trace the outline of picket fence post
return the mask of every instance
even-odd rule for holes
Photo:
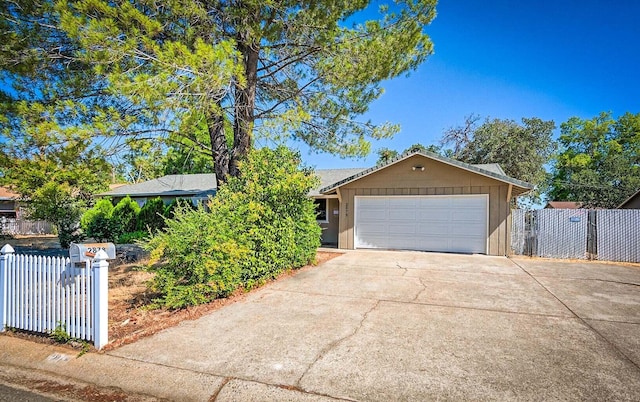
[[[7,296],[8,292],[7,285],[7,275],[9,260],[13,254],[14,250],[11,245],[5,244],[0,251],[0,323],[0,332],[4,332],[7,319]]]
[[[104,250],[99,250],[96,254],[92,263],[93,289],[92,288],[93,298],[93,333],[94,345],[98,350],[105,346],[108,342],[108,264],[107,260],[108,256]]]

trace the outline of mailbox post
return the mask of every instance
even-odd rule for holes
[[[83,266],[91,269],[93,278],[92,299],[93,310],[92,315],[93,338],[95,349],[100,349],[108,343],[108,268],[109,264],[107,260],[116,258],[115,244],[111,243],[72,243],[69,249],[70,263]],[[89,267],[89,260],[91,263]]]

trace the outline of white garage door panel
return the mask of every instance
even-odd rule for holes
[[[428,224],[420,225],[417,229],[416,233],[423,237],[428,236],[439,236],[448,235],[450,231],[450,226],[444,223],[430,223]]]
[[[488,197],[484,195],[457,195],[453,196],[364,196],[356,197],[355,208],[355,248],[377,248],[476,253],[487,253],[487,243]]]
[[[437,196],[433,197],[423,198],[419,198],[419,203],[421,207],[424,206],[428,206],[432,208],[447,208],[449,207],[451,202],[450,199]]]
[[[417,211],[417,217],[419,220],[434,221],[439,221],[446,222],[450,221],[450,216],[452,211],[450,209],[442,208],[425,209],[429,207],[423,206],[420,210]]]
[[[388,206],[389,206],[393,208],[414,208],[416,204],[417,200],[415,199],[406,198],[398,197],[392,197],[390,198],[386,198]]]
[[[485,225],[478,223],[468,223],[470,224],[459,225],[455,225],[450,228],[450,234],[462,237],[477,238],[477,233],[482,233],[485,229]]]

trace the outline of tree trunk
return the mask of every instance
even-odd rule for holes
[[[211,145],[211,149],[214,161],[214,166],[218,188],[222,184],[226,182],[229,172],[229,164],[230,160],[229,149],[227,145],[224,127],[224,121],[223,116],[216,112],[212,112],[207,117],[207,124]]]
[[[251,134],[254,121],[254,114],[256,95],[259,48],[259,44],[247,44],[240,42],[238,46],[243,55],[245,66],[245,76],[247,81],[244,87],[236,85],[235,90],[235,98],[234,141],[229,168],[229,174],[237,177],[240,173],[238,169],[238,161],[244,158],[250,151],[252,144]]]

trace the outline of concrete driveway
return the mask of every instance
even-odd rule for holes
[[[382,401],[397,400],[640,400],[640,268],[592,263],[573,263],[530,259],[409,252],[356,251],[347,253],[320,266],[253,292],[244,300],[210,314],[109,353],[115,356],[217,376],[208,392],[220,401],[277,400],[314,401],[338,399]]]

